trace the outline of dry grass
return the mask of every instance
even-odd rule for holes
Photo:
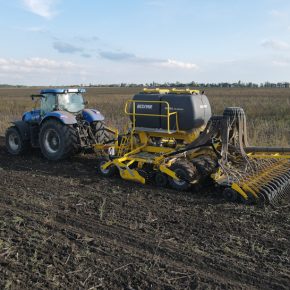
[[[221,114],[226,106],[239,106],[244,108],[247,114],[249,131],[250,142],[254,145],[290,146],[290,89],[285,89],[217,89],[206,89],[206,93],[210,100],[214,114]],[[86,96],[90,104],[89,107],[94,107],[101,111],[106,117],[108,125],[123,129],[129,119],[124,115],[124,104],[127,99],[131,98],[133,94],[138,92],[141,88],[89,88]],[[3,135],[11,120],[20,119],[23,112],[31,109],[33,104],[29,98],[29,94],[37,93],[37,89],[0,89],[0,135]]]

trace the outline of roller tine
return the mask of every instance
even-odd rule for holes
[[[272,197],[272,193],[271,193],[273,190],[273,188],[269,187],[268,183],[267,185],[263,185],[260,189],[260,192],[258,193],[263,194],[263,197],[264,195],[266,201],[268,202],[266,203],[271,203]]]
[[[284,197],[288,194],[290,193],[290,179],[289,179],[285,187],[284,196],[282,197]]]
[[[281,188],[281,192],[279,194],[279,199],[281,199],[287,195],[287,191],[288,193],[290,189],[290,177],[289,177],[290,175],[287,171],[285,174],[281,176],[281,178],[283,181],[283,187]]]
[[[286,181],[284,177],[282,176],[278,177],[274,182],[277,182],[279,185],[280,183],[280,185],[277,192],[276,197],[279,198],[283,191],[285,187],[286,183]]]
[[[275,198],[277,195],[279,191],[279,185],[278,187],[275,183],[271,182],[267,184],[267,185],[273,189],[271,191],[270,194],[271,197],[270,198],[271,200],[275,199]]]
[[[287,181],[284,176],[283,180],[284,178],[284,183],[282,187],[280,188],[279,193],[277,196],[276,201],[277,199],[277,203],[279,203],[282,199],[283,198],[286,196],[290,189],[290,184],[289,180],[290,182],[289,178]]]

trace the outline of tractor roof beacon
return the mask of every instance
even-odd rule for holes
[[[84,101],[83,94],[87,91],[82,88],[63,88],[49,89],[42,89],[39,94],[32,95],[31,97],[35,102],[34,108],[30,111],[24,113],[21,120],[15,121],[11,127],[6,131],[6,147],[9,152],[14,155],[18,155],[24,153],[29,147],[40,148],[44,156],[50,160],[57,160],[67,158],[85,149],[91,149],[93,144],[110,139],[110,130],[105,127],[104,122],[104,117],[98,110],[85,108],[87,102]]]

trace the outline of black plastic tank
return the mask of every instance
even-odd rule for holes
[[[135,102],[135,112],[141,114],[146,114],[167,115],[168,107],[165,103],[157,103],[143,102],[146,101],[166,101],[169,105],[169,112],[177,112],[179,130],[184,131],[195,129],[207,124],[212,115],[211,108],[208,98],[203,94],[176,94],[172,93],[166,94],[153,94],[141,93],[134,96],[133,100],[141,102]],[[166,117],[136,116],[136,127],[152,128],[168,130],[167,119]],[[170,127],[169,129],[173,131],[177,129],[176,115],[172,115],[170,118]],[[130,108],[130,112],[133,113],[133,107],[131,104]],[[133,118],[134,117],[130,116],[132,122]]]
[[[212,115],[211,108],[208,98],[203,94],[168,94],[162,96],[162,101],[165,101],[169,103],[169,108],[170,112],[177,112],[178,120],[179,130],[184,131],[188,131],[194,129],[199,128],[204,125],[206,125],[208,121]],[[176,121],[176,116],[172,115],[170,119],[170,130],[177,130]],[[162,118],[161,125],[162,129],[168,129],[167,118]],[[165,115],[167,111],[167,108],[165,104],[161,104],[161,113]]]
[[[151,114],[160,115],[161,109],[160,103],[156,103],[144,102],[145,101],[160,101],[162,96],[161,94],[151,94],[141,93],[134,96],[133,99],[135,101],[135,110],[136,114],[146,114],[150,115]],[[161,129],[161,117],[143,116],[136,116],[136,127],[155,128]],[[130,113],[133,113],[133,102],[130,107]],[[133,121],[133,116],[130,116],[131,121]],[[137,101],[140,100],[140,102]]]

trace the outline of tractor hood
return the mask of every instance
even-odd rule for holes
[[[32,122],[39,121],[41,112],[39,111],[41,110],[34,110],[26,112],[25,112],[22,117],[22,121],[28,122]]]
[[[54,118],[58,119],[63,123],[67,125],[72,125],[77,123],[76,115],[73,114],[66,111],[53,111],[55,112],[51,112],[47,113],[42,121],[42,123],[45,119],[53,117]],[[81,113],[83,118],[88,122],[91,123],[97,121],[102,121],[104,120],[104,116],[98,111],[94,109],[84,109]]]
[[[63,123],[67,125],[77,124],[76,116],[75,115],[65,111],[53,111],[55,112],[50,112],[45,114],[45,116],[42,121],[42,122],[47,119],[50,118],[55,118],[59,120]]]
[[[92,122],[99,121],[103,121],[105,119],[103,115],[98,111],[94,109],[85,109],[82,111],[82,115],[84,119],[90,123]]]

